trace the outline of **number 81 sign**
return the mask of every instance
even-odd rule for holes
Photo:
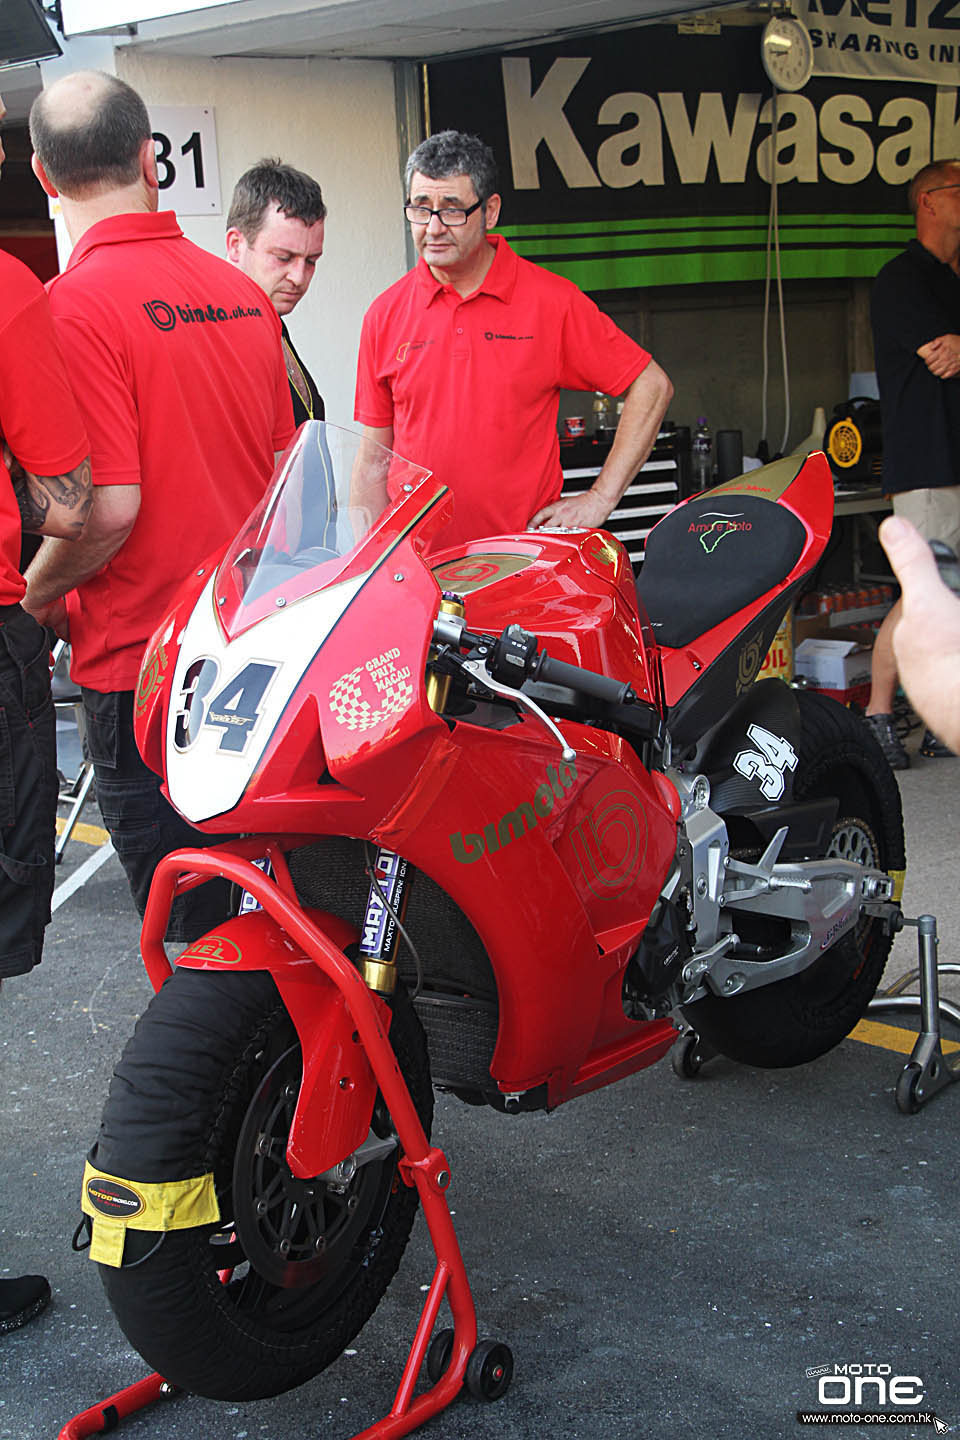
[[[156,151],[157,169],[160,192],[159,208],[175,210],[179,215],[211,215],[221,213],[220,185],[214,112],[211,107],[154,107],[149,110]]]

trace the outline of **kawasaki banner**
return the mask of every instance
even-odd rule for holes
[[[771,172],[776,155],[781,271],[786,278],[872,276],[914,233],[905,198],[905,183],[932,156],[960,156],[960,117],[956,89],[901,82],[813,79],[802,93],[772,97],[759,60],[759,27],[725,28],[720,35],[678,34],[674,26],[644,27],[511,53],[446,61],[429,66],[430,129],[456,128],[479,134],[493,146],[501,166],[502,230],[520,252],[595,292],[653,285],[755,279],[765,274]]]
[[[814,66],[816,75],[850,75],[865,79],[885,79],[918,81],[953,86],[960,80],[960,0],[801,0],[796,13],[806,20],[814,47]]]

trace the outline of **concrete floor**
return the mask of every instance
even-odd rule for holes
[[[960,1151],[960,1089],[939,1095],[915,1117],[899,1114],[892,1096],[904,1055],[849,1039],[822,1060],[794,1071],[763,1072],[716,1060],[693,1082],[680,1082],[666,1062],[545,1116],[502,1117],[440,1096],[434,1136],[449,1157],[454,1179],[451,1199],[484,1333],[509,1341],[518,1369],[508,1396],[492,1407],[464,1399],[426,1427],[425,1435],[474,1440],[779,1440],[811,1433],[795,1416],[817,1400],[809,1369],[841,1363],[882,1365],[922,1380],[925,1406],[960,1430],[960,1332],[953,1273],[958,1247],[955,1159]],[[109,1313],[93,1264],[70,1251],[84,1153],[94,1137],[110,1070],[150,992],[137,957],[137,924],[115,856],[57,910],[40,970],[4,986],[0,1038],[0,1132],[6,1141],[0,1196],[0,1274],[42,1268],[54,1286],[54,1303],[38,1321],[0,1339],[0,1440],[53,1440],[71,1416],[145,1373]],[[120,1433],[152,1440],[347,1440],[389,1408],[432,1264],[426,1228],[420,1219],[395,1284],[351,1349],[322,1376],[289,1395],[243,1407],[179,1396],[123,1423]],[[960,759],[923,761],[900,777],[909,839],[905,913],[934,912],[939,920],[942,959],[960,958]],[[897,939],[889,973],[913,967],[916,937],[909,931]],[[74,841],[63,868],[64,882],[93,852]],[[932,1436],[931,1427],[898,1425],[898,1434]]]

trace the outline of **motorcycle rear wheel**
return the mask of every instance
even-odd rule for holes
[[[117,1066],[105,1107],[94,1163],[108,1174],[149,1183],[214,1173],[221,1223],[158,1235],[127,1231],[123,1268],[99,1266],[107,1296],[126,1337],[155,1370],[183,1390],[216,1399],[249,1400],[278,1394],[312,1378],[339,1356],[374,1311],[398,1267],[416,1212],[418,1195],[397,1175],[398,1148],[363,1165],[345,1190],[297,1181],[285,1163],[285,1148],[302,1069],[296,1034],[271,977],[263,971],[228,975],[177,970],[153,998]],[[389,1037],[428,1136],[432,1117],[432,1093],[423,1031],[403,990],[397,990]],[[371,1132],[384,1138],[394,1133],[389,1113],[378,1095]],[[218,1273],[229,1269],[234,1276],[224,1285]]]
[[[892,942],[881,921],[867,916],[800,974],[728,999],[713,994],[682,1008],[686,1020],[712,1048],[740,1063],[768,1068],[786,1068],[811,1061],[836,1046],[861,1018],[880,981]],[[838,797],[837,819],[826,853],[893,872],[903,871],[905,864],[901,801],[895,777],[867,726],[859,718],[830,698],[799,690],[796,695],[801,717],[801,741],[793,788],[796,799]]]

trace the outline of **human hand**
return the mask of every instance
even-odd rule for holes
[[[942,582],[932,550],[912,524],[895,515],[884,520],[878,533],[902,590],[901,617],[893,632],[893,645],[899,677],[911,701],[929,728],[952,749],[960,752],[960,601]]]
[[[943,379],[953,378],[960,373],[960,335],[948,334],[936,338],[918,348],[917,353],[927,366],[928,370],[938,378]]]
[[[612,507],[592,489],[580,494],[565,496],[541,508],[530,520],[528,528],[532,530],[544,527],[599,528],[605,524]]]
[[[53,629],[59,638],[65,640],[69,640],[68,619],[68,613],[65,601],[62,597],[48,604],[34,608],[29,604],[29,600],[25,596],[22,607],[35,618],[39,624]]]

